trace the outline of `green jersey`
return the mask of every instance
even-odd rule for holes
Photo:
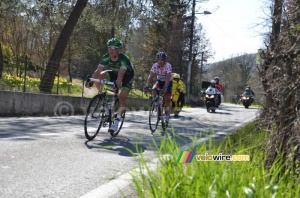
[[[101,59],[99,65],[100,66],[106,66],[110,68],[113,72],[118,73],[118,72],[120,68],[124,68],[127,69],[125,75],[134,75],[134,72],[133,65],[130,60],[129,57],[122,53],[119,54],[119,59],[116,61],[112,61],[108,53],[106,53]]]

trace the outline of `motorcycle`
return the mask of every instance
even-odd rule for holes
[[[241,97],[241,99],[240,99],[242,103],[245,108],[249,108],[250,104],[251,105],[253,101],[253,96],[252,96],[248,94],[242,94]]]
[[[207,111],[208,112],[215,112],[216,108],[218,108],[219,104],[219,99],[218,99],[220,94],[219,90],[216,88],[210,87],[206,89],[207,90],[202,93],[205,95],[205,103]]]

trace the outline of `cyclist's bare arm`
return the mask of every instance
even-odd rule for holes
[[[155,75],[153,72],[150,72],[150,73],[147,80],[146,87],[149,87],[149,85]]]
[[[100,67],[100,64],[95,72],[94,71],[93,78],[97,78],[102,80],[103,79],[105,78],[100,75],[104,75],[106,74],[102,74],[100,73],[104,70],[104,66],[101,65]],[[103,85],[99,83],[95,83],[96,86],[99,92],[101,92],[103,88]]]
[[[165,84],[166,89],[169,85],[171,77],[171,72],[166,74],[165,83]]]
[[[154,73],[150,71],[150,73],[147,80],[146,87],[147,88],[148,88],[150,83],[151,83],[153,78],[155,77],[155,73]],[[153,89],[152,92],[152,96],[155,97],[156,93]],[[147,89],[143,90],[146,92],[147,92]]]

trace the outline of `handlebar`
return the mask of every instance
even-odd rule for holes
[[[86,82],[90,84],[90,88],[93,84],[93,82],[101,83],[101,84],[105,85],[109,85],[114,87],[114,90],[108,89],[106,90],[112,91],[116,93],[118,93],[119,88],[118,90],[116,82],[117,81],[113,82],[109,81],[104,79],[105,80],[102,80],[94,78],[90,78],[89,75],[88,75],[86,79]]]
[[[96,82],[107,85],[115,85],[115,82],[111,82],[106,80],[101,80],[94,78],[90,78],[89,74],[88,76],[87,74],[86,81],[86,82],[90,83],[92,86],[93,82]]]
[[[144,89],[149,90],[155,90],[159,91],[164,90],[159,88],[154,88],[144,87]]]
[[[164,90],[159,88],[154,88],[144,87],[144,89],[145,91],[143,92],[147,93],[148,90],[151,90],[156,91],[157,95],[158,93],[159,95],[164,97],[164,92],[160,92]]]
[[[107,85],[116,85],[114,84],[116,83],[112,82],[105,80],[101,80],[93,78],[89,78],[90,81],[92,82],[96,82]]]

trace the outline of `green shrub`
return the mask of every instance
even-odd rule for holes
[[[59,78],[56,76],[54,81],[54,85],[52,89],[52,93],[57,93],[57,84],[58,86],[58,93],[63,95],[76,94],[81,93],[82,89],[81,86],[76,85],[72,83],[64,78]],[[3,73],[2,80],[2,87],[9,90],[16,90],[20,91],[23,90],[24,86],[24,77],[13,76],[9,74],[5,73]],[[32,78],[28,76],[26,76],[26,91],[31,92],[39,92],[39,90],[40,78]]]

